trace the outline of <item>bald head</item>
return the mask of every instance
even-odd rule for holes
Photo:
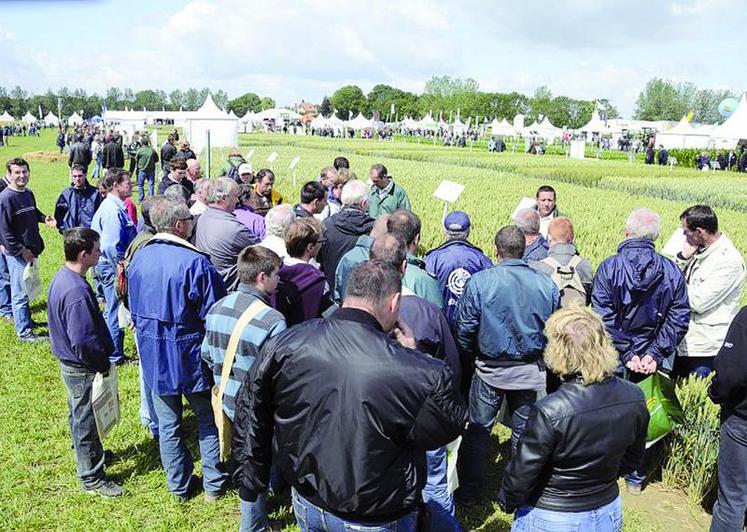
[[[403,274],[406,266],[407,247],[403,241],[395,235],[389,234],[385,234],[376,238],[372,244],[369,253],[369,259],[381,261],[394,267]]]

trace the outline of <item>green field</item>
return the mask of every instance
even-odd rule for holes
[[[338,155],[347,156],[359,178],[365,179],[371,163],[383,162],[397,182],[408,190],[415,210],[423,220],[422,247],[424,251],[440,243],[442,204],[430,196],[442,178],[463,183],[467,189],[454,207],[468,212],[473,219],[473,242],[492,255],[492,239],[497,229],[509,223],[509,216],[522,196],[532,196],[540,184],[552,184],[558,191],[558,206],[575,221],[580,252],[596,266],[622,241],[625,219],[632,209],[646,206],[662,215],[662,234],[666,237],[679,225],[679,213],[692,203],[708,201],[716,208],[724,230],[741,250],[747,249],[747,180],[734,174],[703,174],[693,170],[650,167],[621,160],[572,161],[560,156],[535,157],[517,153],[493,154],[483,151],[392,141],[340,140],[274,135],[241,135],[242,152],[255,149],[252,165],[258,170],[272,150],[280,154],[274,164],[279,190],[295,203],[301,183],[314,177]],[[236,529],[239,521],[238,498],[234,494],[212,505],[199,498],[182,505],[169,496],[155,443],[138,423],[138,369],[130,364],[120,370],[120,395],[124,419],[104,444],[120,457],[108,471],[125,482],[126,496],[120,500],[93,499],[78,488],[68,430],[64,389],[48,346],[22,346],[16,342],[11,325],[0,323],[0,447],[3,451],[0,472],[0,511],[7,529],[132,530]],[[663,491],[656,483],[638,500],[626,500],[625,530],[703,530],[709,517],[682,492]],[[31,187],[42,210],[51,214],[57,194],[68,184],[65,162],[31,161]],[[465,528],[487,530],[508,530],[511,520],[492,502],[468,511],[457,508]],[[0,147],[0,160],[34,151],[55,152],[53,132],[48,131],[40,138],[12,138],[10,147]],[[42,226],[47,249],[40,259],[45,287],[63,260],[60,235]],[[487,494],[495,494],[507,453],[507,431],[496,429]],[[46,321],[44,297],[31,304],[35,321]],[[292,528],[294,522],[287,507],[281,507],[273,516]],[[214,175],[224,162],[225,150],[214,150],[211,164]],[[295,155],[301,156],[294,188],[288,165]],[[193,417],[186,415],[187,432],[196,435]],[[126,348],[134,356],[134,345],[128,333]],[[196,437],[191,437],[190,449],[197,458]]]

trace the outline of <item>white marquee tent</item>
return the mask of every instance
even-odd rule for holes
[[[544,138],[550,143],[554,143],[556,139],[562,135],[563,130],[554,125],[550,122],[549,118],[545,117],[539,124],[538,127],[539,135]]]
[[[22,117],[22,121],[28,124],[33,124],[37,122],[37,118],[34,115],[27,111],[27,113]]]
[[[418,121],[413,119],[409,117],[405,117],[402,121],[401,123],[401,127],[405,129],[409,129],[413,130],[418,128]]]
[[[55,127],[59,125],[60,121],[59,119],[53,112],[49,111],[47,115],[44,118],[44,122],[48,125],[55,126]]]
[[[76,111],[69,117],[67,121],[69,125],[80,125],[83,123],[83,119]]]
[[[596,133],[600,134],[609,132],[609,129],[605,122],[601,120],[598,111],[594,108],[590,121],[579,129],[580,132],[587,133],[587,137],[591,139],[591,134]]]
[[[700,131],[692,126],[687,119],[687,116],[683,116],[681,120],[673,127],[663,131],[657,132],[655,140],[656,145],[662,145],[665,149],[682,148],[704,148],[708,146],[709,142],[709,136],[707,131]]]
[[[15,118],[6,111],[5,110],[1,116],[0,114],[0,122],[11,122],[15,121]]]
[[[210,130],[210,137],[211,147],[229,147],[238,146],[238,118],[232,118],[215,104],[212,97],[208,95],[202,106],[184,121],[184,132],[192,147],[197,152],[201,152],[206,142],[206,132]]]
[[[425,116],[421,120],[417,122],[417,127],[423,130],[435,130],[439,128],[439,125],[430,112]]]
[[[524,127],[525,116],[522,114],[517,114],[514,118],[512,123],[515,133],[519,134],[523,131]]]
[[[734,148],[740,139],[747,139],[747,94],[743,94],[735,111],[724,123],[712,130],[711,134],[711,138],[716,146],[722,148]]]
[[[452,131],[454,135],[461,136],[465,134],[468,128],[468,125],[465,125],[458,116],[455,121],[451,124]]]
[[[351,128],[356,130],[360,130],[369,128],[373,127],[373,121],[366,118],[359,112],[357,116],[347,122],[347,126]]]

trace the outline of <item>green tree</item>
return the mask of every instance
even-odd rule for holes
[[[736,98],[735,94],[728,90],[720,90],[702,89],[695,92],[692,102],[691,109],[694,115],[693,121],[705,124],[715,124],[723,121],[723,117],[718,113],[718,106],[721,101],[727,98]]]
[[[184,99],[183,103],[185,111],[195,111],[201,106],[202,102],[200,98],[200,94],[198,90],[194,88],[189,88],[184,94]]]
[[[269,97],[263,97],[260,101],[260,110],[264,110],[274,108],[276,107],[276,103],[275,100]]]
[[[227,94],[223,90],[219,89],[219,90],[212,94],[214,100],[217,106],[223,109],[227,107],[229,101]]]
[[[529,99],[530,109],[527,118],[527,123],[531,122],[535,120],[540,121],[540,116],[544,117],[553,113],[553,97],[549,88],[543,85],[536,88],[534,93],[530,100]]]
[[[319,108],[319,112],[323,117],[328,118],[332,115],[333,109],[330,98],[326,94],[323,98]]]
[[[10,109],[9,111],[16,119],[20,119],[25,114],[28,109],[28,106],[26,100],[29,94],[19,86],[17,85],[10,91],[10,101],[9,105]]]
[[[170,108],[174,110],[178,110],[184,107],[184,93],[179,89],[174,89],[169,95],[169,104]]]
[[[150,110],[159,110],[166,105],[166,94],[162,91],[145,90],[135,93],[134,107],[139,110],[143,108]]]
[[[228,104],[228,110],[233,110],[236,115],[240,117],[244,116],[249,111],[256,112],[260,110],[261,101],[259,96],[252,92],[248,92],[232,100]]]
[[[347,120],[352,117],[365,110],[366,104],[366,99],[361,89],[357,86],[353,85],[349,85],[341,88],[336,91],[331,98],[331,102],[337,113],[338,119]]]
[[[671,81],[658,78],[654,78],[647,83],[644,89],[639,95],[636,101],[634,113],[634,118],[644,120],[679,120],[689,111],[690,103],[695,91],[693,83],[675,84]]]

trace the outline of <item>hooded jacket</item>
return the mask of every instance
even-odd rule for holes
[[[57,222],[57,228],[61,233],[68,229],[76,227],[91,227],[93,217],[103,200],[98,190],[94,187],[86,182],[86,184],[81,190],[71,186],[65,189],[58,198],[55,209],[54,217]]]
[[[334,290],[336,268],[342,256],[355,246],[359,236],[370,233],[374,223],[373,219],[365,212],[353,207],[344,207],[340,212],[324,220],[323,227],[324,240],[319,256],[321,266],[331,290]]]
[[[618,254],[605,259],[597,270],[592,289],[592,307],[602,318],[624,365],[634,356],[642,357],[649,353],[660,367],[663,363],[665,369],[671,369],[675,350],[687,331],[690,314],[685,278],[675,264],[655,251],[653,242],[642,238],[626,239],[618,248]]]
[[[272,306],[278,310],[285,318],[287,325],[291,326],[304,321],[321,317],[322,307],[322,298],[325,287],[325,276],[315,267],[308,263],[291,259],[292,264],[288,265],[289,257],[287,257],[279,271],[279,282],[277,290],[272,298]]]

